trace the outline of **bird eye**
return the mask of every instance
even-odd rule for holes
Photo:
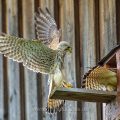
[[[66,49],[66,51],[71,51],[71,47],[69,45]]]

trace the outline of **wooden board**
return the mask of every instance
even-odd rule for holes
[[[72,55],[68,56],[65,57],[65,64],[64,62],[65,70],[65,74],[66,78],[65,79],[70,82],[75,86],[76,86],[76,79],[75,72],[76,74],[75,67],[75,58],[76,60],[75,53],[75,29],[73,28],[75,28],[74,24],[75,26],[74,15],[74,1],[72,0],[61,0],[59,1],[60,3],[60,28],[62,29],[62,33],[61,40],[62,42],[63,40],[69,42],[72,47]],[[77,110],[76,106],[77,106],[76,102],[72,101],[66,101],[64,109],[65,112],[63,114],[63,119],[67,119],[66,118],[69,120],[77,119],[77,115],[76,108]],[[70,111],[71,110],[73,111]]]
[[[89,67],[92,67],[96,65],[96,60],[97,62],[96,57],[97,59],[96,53],[97,49],[96,48],[96,43],[98,44],[100,43],[96,42],[95,35],[95,30],[96,32],[95,27],[96,27],[95,24],[94,17],[96,13],[95,12],[95,6],[96,6],[94,2],[94,0],[80,0],[79,4],[80,8],[79,13],[80,11],[79,19],[80,17],[80,43],[81,41],[80,51],[82,51],[81,54],[81,68],[82,66],[81,71],[81,76],[82,78],[82,72],[83,74],[89,70]],[[96,119],[98,120],[97,116],[96,103],[88,103],[82,102],[82,109],[86,110],[84,113],[82,110],[82,119],[85,120],[96,120]],[[78,79],[79,81],[80,79],[80,78]],[[90,32],[91,31],[93,32]]]
[[[70,89],[66,88],[62,88],[57,89],[51,98],[56,99],[61,99],[68,100],[79,101],[94,102],[98,102],[107,103],[116,98],[117,92],[113,92],[103,91],[99,90],[101,91],[94,90],[90,90],[79,88],[68,88]]]
[[[3,78],[3,57],[4,56],[0,55],[0,120],[3,120],[4,114],[4,98],[3,93],[4,93],[3,91],[4,87],[3,89],[4,84],[2,83],[4,83]],[[2,5],[0,4],[0,33],[2,30]],[[1,4],[1,0],[0,1]]]
[[[106,120],[119,120],[120,118],[120,49],[116,54],[117,69],[117,75],[118,79],[117,88],[117,95],[115,100],[110,103],[106,106]]]
[[[6,73],[5,73],[7,77],[8,85],[8,111],[9,109],[8,114],[8,116],[7,116],[9,120],[19,120],[21,119],[20,112],[20,98],[19,87],[20,89],[19,85],[20,81],[19,76],[19,67],[18,63],[13,61],[14,60],[7,59],[6,63],[5,63],[8,68],[7,69]],[[6,20],[7,29],[6,29],[8,34],[15,35],[19,34],[18,33],[18,24],[17,19],[18,21],[17,7],[18,1],[16,0],[11,0],[7,1],[6,5],[6,9],[7,17],[6,15],[7,20],[6,18],[7,22]]]

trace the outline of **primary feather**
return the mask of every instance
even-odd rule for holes
[[[5,36],[0,36],[0,52],[5,55],[5,56],[18,62],[22,62],[24,66],[25,66],[30,69],[36,72],[46,73],[50,73],[52,68],[53,68],[57,52],[57,51],[51,49],[44,45],[41,41],[35,40],[28,40],[21,38],[20,38],[13,36],[7,35],[3,35]]]
[[[50,48],[55,49],[56,49],[58,44],[59,44],[59,41],[61,33],[59,32],[62,32],[58,30],[57,27],[56,23],[54,19],[47,8],[46,7],[46,11],[42,11],[42,10],[43,9],[39,8],[35,15],[35,26],[37,37],[37,39],[41,40],[44,44],[48,45]]]

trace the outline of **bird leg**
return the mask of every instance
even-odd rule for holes
[[[48,84],[49,88],[48,99],[49,99],[52,89],[53,79],[53,75],[49,75]]]
[[[63,81],[62,85],[64,86],[62,87],[68,88],[72,88],[74,86],[72,84],[65,81]]]

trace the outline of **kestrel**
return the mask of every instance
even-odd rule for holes
[[[104,90],[105,91],[112,91],[116,90],[117,84],[117,76],[116,72],[110,69],[105,65],[103,66],[96,66],[94,67],[85,74],[83,78],[84,79],[82,87],[88,89]]]
[[[49,78],[49,90],[48,99],[50,98],[58,87],[63,87],[63,86],[67,87],[67,83],[65,78],[63,70],[64,68],[64,57],[65,57],[67,53],[71,53],[72,51],[72,49],[69,43],[65,41],[63,41],[59,42],[60,36],[61,35],[60,30],[57,29],[57,26],[55,21],[48,10],[44,11],[44,12],[39,8],[37,13],[35,15],[35,22],[37,35],[37,39],[27,40],[26,39],[13,36],[5,34],[1,34],[0,39],[0,53],[4,54],[4,56],[9,57],[7,58],[12,59],[15,61],[23,63],[24,66],[33,71],[39,73],[48,74]],[[54,100],[50,99],[52,100],[48,100],[48,104],[47,107],[48,111],[51,111],[55,109],[59,108],[64,101],[62,100]]]

